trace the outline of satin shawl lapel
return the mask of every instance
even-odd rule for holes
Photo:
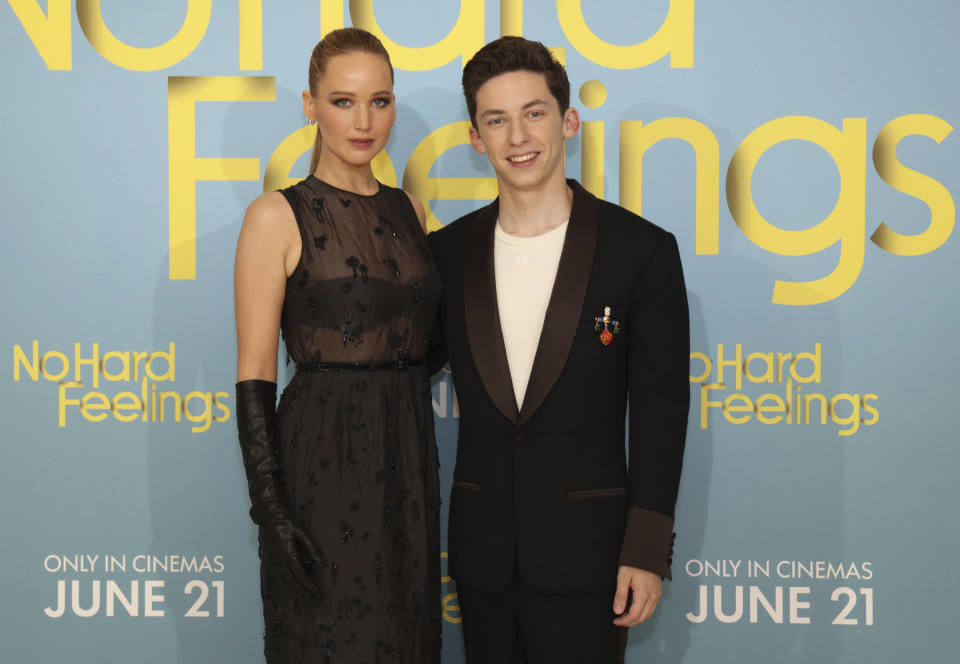
[[[494,404],[510,421],[516,423],[519,415],[507,358],[500,321],[495,279],[493,246],[495,225],[498,217],[498,199],[480,212],[472,227],[464,261],[464,290],[463,297],[467,337],[475,365],[482,382]]]
[[[556,382],[567,360],[580,319],[595,253],[597,240],[599,201],[575,181],[567,180],[574,193],[571,214],[557,272],[519,418],[518,425],[524,425],[541,405]]]

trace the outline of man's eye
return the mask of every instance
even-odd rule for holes
[[[495,118],[488,121],[488,126],[493,127],[501,125],[504,121],[500,118]]]

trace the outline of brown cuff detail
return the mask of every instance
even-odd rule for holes
[[[619,562],[622,565],[635,567],[659,574],[664,578],[672,580],[670,567],[672,563],[674,534],[673,530],[674,520],[666,515],[639,507],[630,507]]]

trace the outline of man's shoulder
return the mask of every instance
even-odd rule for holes
[[[483,206],[462,216],[439,229],[432,231],[429,235],[430,241],[434,247],[445,247],[464,240],[469,233],[475,220],[487,206]]]
[[[599,217],[602,227],[611,232],[625,234],[630,237],[635,237],[656,242],[671,234],[668,230],[637,214],[621,206],[603,199],[599,199]]]
[[[628,245],[633,240],[642,240],[648,243],[658,244],[663,238],[672,235],[668,231],[645,218],[619,205],[597,196],[588,190],[576,179],[568,178],[567,183],[574,192],[576,206],[576,200],[587,201],[587,209],[595,204],[601,233],[614,235],[618,239],[622,238]]]

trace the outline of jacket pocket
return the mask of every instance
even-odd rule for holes
[[[475,483],[455,480],[453,483],[453,487],[461,488],[467,490],[477,492],[481,491],[480,485]]]
[[[567,495],[568,500],[588,499],[604,497],[624,496],[629,494],[629,487],[617,487],[615,488],[569,491]]]

